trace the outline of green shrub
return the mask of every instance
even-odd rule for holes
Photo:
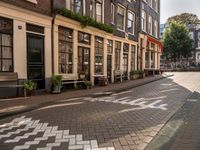
[[[62,75],[54,75],[54,73],[51,77],[51,82],[52,86],[58,86],[62,85],[62,81],[63,77]]]
[[[26,82],[25,80],[23,84],[25,89],[31,91],[32,91],[36,90],[37,86],[37,83],[31,80],[26,80]]]
[[[84,80],[84,85],[87,87],[92,87],[92,82],[87,80],[85,82]]]
[[[109,25],[101,23],[98,22],[88,16],[83,16],[78,13],[74,13],[71,11],[64,8],[60,8],[62,9],[57,10],[57,13],[65,17],[67,17],[80,22],[80,24],[83,28],[87,26],[91,26],[107,32],[109,33],[113,33],[114,32],[113,28]]]

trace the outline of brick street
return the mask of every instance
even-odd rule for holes
[[[21,149],[53,149],[64,150],[68,149],[101,150],[130,150],[142,150],[150,143],[153,138],[178,109],[184,104],[191,93],[195,91],[200,92],[200,73],[174,73],[174,76],[131,89],[105,97],[91,98],[93,97],[83,97],[74,99],[58,100],[55,104],[47,106],[25,113],[0,120],[0,146],[2,150]]]

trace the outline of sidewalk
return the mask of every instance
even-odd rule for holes
[[[152,141],[145,149],[146,150],[199,150],[200,148],[200,128],[199,130],[200,124],[200,93],[198,92],[193,92],[189,97],[184,105],[175,114],[160,131],[157,135]]]
[[[52,95],[54,94],[48,94],[35,96],[29,97],[23,98],[25,97],[10,99],[0,99],[0,119],[5,118],[5,117],[21,113],[30,111],[43,106],[50,105],[54,103],[59,100],[65,100],[75,98],[85,97],[94,96],[101,96],[105,95],[119,92],[133,88],[139,86],[147,84],[151,82],[165,78],[172,75],[168,74],[164,74],[162,75],[157,75],[153,77],[147,77],[143,79],[134,80],[130,81],[126,81],[122,83],[112,84],[106,85],[108,86],[99,87],[95,87],[91,89],[83,90],[84,89],[78,90],[72,90],[66,91],[60,94]]]

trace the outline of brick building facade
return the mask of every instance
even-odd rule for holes
[[[106,77],[111,82],[115,82],[117,73],[122,75],[124,81],[130,79],[130,71],[149,69],[159,69],[159,64],[161,48],[158,38],[159,18],[160,13],[159,0],[149,0],[149,2],[141,0],[23,0],[19,1],[11,0],[2,0],[0,3],[0,19],[2,26],[4,22],[11,22],[10,28],[12,28],[11,38],[13,38],[13,43],[10,47],[13,54],[10,60],[12,63],[5,62],[5,58],[1,58],[1,68],[0,72],[17,72],[20,80],[29,79],[35,80],[41,89],[49,88],[49,79],[52,74],[60,74],[64,76],[64,80],[69,81],[79,80],[81,73],[85,73],[88,80],[92,81],[93,86],[99,77]],[[67,9],[74,13],[84,16],[89,16],[101,24],[105,24],[109,25],[114,29],[114,33],[109,33],[95,27],[89,26],[83,27],[80,22],[57,13],[59,9]],[[147,16],[151,16],[153,20],[158,22],[147,23],[146,17],[146,30],[142,30],[142,11],[144,10]],[[147,56],[149,60],[150,67],[144,64]],[[1,29],[0,36],[4,34],[4,28]],[[150,25],[152,32],[147,32]],[[152,52],[146,55],[147,49]],[[149,45],[153,45],[150,50]]]

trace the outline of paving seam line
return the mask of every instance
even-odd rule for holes
[[[28,112],[41,108],[47,106],[52,105],[56,103],[54,100],[51,101],[43,103],[36,104],[31,106],[29,106],[26,108],[21,110],[10,112],[0,114],[0,120],[7,118],[11,116],[13,116]],[[167,78],[172,76],[174,75],[169,75],[167,76],[161,77],[157,79],[145,82],[145,83],[138,84],[133,86],[131,86],[121,89],[117,90],[113,90],[112,93],[112,94],[117,93],[128,90],[128,89],[137,88],[137,87],[145,85],[153,82]],[[87,94],[89,95],[81,96],[82,97],[92,97],[92,94]],[[101,96],[97,96],[100,97],[105,96],[107,95],[99,95]],[[76,97],[71,97],[70,99],[74,98],[78,98]],[[109,91],[104,91],[107,92],[111,92],[111,90]]]

